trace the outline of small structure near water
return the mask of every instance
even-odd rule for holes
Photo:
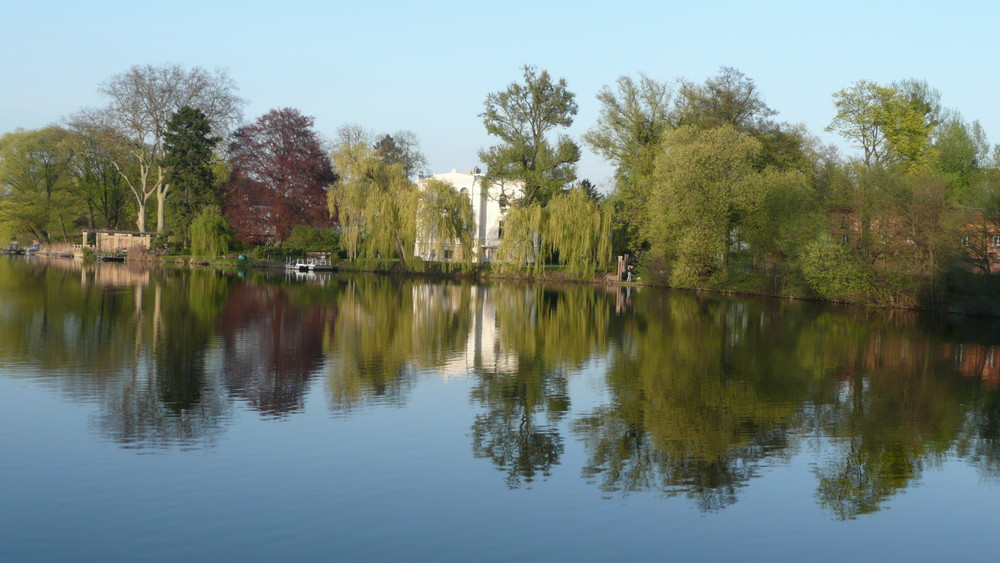
[[[84,248],[90,248],[94,250],[100,260],[120,260],[129,254],[140,255],[150,251],[152,233],[104,230],[92,231],[94,238],[94,243],[90,244],[90,232],[82,230],[82,243],[74,255],[82,257]]]
[[[336,266],[329,261],[327,257],[320,257],[316,258],[287,258],[285,266],[286,270],[302,272],[331,271],[335,270]]]

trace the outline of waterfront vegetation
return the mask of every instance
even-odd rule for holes
[[[332,151],[324,149],[311,119],[293,108],[277,108],[249,123],[242,123],[242,101],[226,72],[138,65],[98,86],[108,104],[79,112],[60,125],[0,136],[0,241],[51,244],[78,242],[80,230],[155,228],[154,251],[207,259],[238,254],[259,258],[325,252],[344,260],[345,268],[544,277],[556,266],[564,279],[603,279],[620,255],[630,255],[644,284],[915,308],[945,309],[981,314],[1000,314],[995,270],[1000,249],[1000,150],[990,145],[979,123],[944,105],[936,89],[917,79],[882,85],[861,80],[831,95],[836,115],[828,127],[861,153],[845,157],[799,125],[781,122],[751,78],[728,66],[702,83],[623,76],[597,93],[601,116],[580,141],[615,166],[614,182],[602,193],[575,173],[581,145],[560,131],[573,124],[579,105],[567,82],[528,65],[519,80],[487,96],[480,119],[497,144],[481,151],[482,180],[507,213],[496,264],[477,266],[470,203],[448,184],[428,183],[420,190],[413,181],[427,163],[412,131],[378,134],[347,124],[334,132]],[[414,245],[432,239],[447,262],[429,265],[414,255]]]

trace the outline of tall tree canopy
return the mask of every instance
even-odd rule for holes
[[[113,76],[99,87],[99,92],[109,99],[108,105],[98,110],[84,110],[73,119],[74,123],[87,126],[93,130],[115,132],[104,141],[122,143],[134,167],[129,166],[129,162],[113,160],[119,172],[128,184],[136,201],[137,213],[136,225],[139,231],[146,231],[146,211],[150,198],[155,197],[157,202],[157,231],[162,232],[165,226],[165,202],[171,186],[166,179],[166,170],[162,161],[165,153],[164,138],[169,120],[180,108],[187,106],[201,110],[211,122],[214,135],[222,136],[241,119],[243,100],[236,96],[236,86],[225,71],[209,72],[199,67],[188,70],[176,65],[160,66],[145,65],[132,67],[124,73]]]
[[[762,150],[755,163],[757,169],[771,167],[809,172],[813,163],[806,153],[806,138],[797,128],[774,120],[778,112],[767,105],[754,81],[739,70],[731,67],[722,67],[718,75],[707,79],[703,85],[682,81],[673,113],[673,121],[676,126],[689,125],[706,128],[728,125],[739,131],[752,136],[762,143]]]
[[[758,206],[760,183],[754,181],[756,174],[753,164],[762,149],[759,141],[729,125],[708,129],[684,126],[670,133],[664,140],[665,150],[656,161],[656,181],[651,199],[650,239],[653,243],[651,255],[667,274],[672,285],[683,287],[697,287],[706,282],[727,281],[730,251],[739,245],[738,235],[742,220]]]
[[[8,235],[14,236],[24,232],[40,242],[48,242],[55,237],[67,241],[79,208],[70,189],[72,180],[72,155],[71,132],[59,127],[50,126],[39,130],[26,131],[20,130],[0,136],[0,224]]]
[[[96,130],[82,124],[78,124],[73,129],[73,182],[71,189],[80,200],[85,208],[83,225],[92,228],[106,228],[115,230],[126,229],[131,219],[133,197],[123,175],[119,173],[114,163],[130,163],[127,150],[119,144],[102,142],[111,136],[106,131]]]
[[[663,137],[671,128],[671,106],[672,91],[669,84],[655,81],[643,74],[637,80],[626,76],[618,77],[616,91],[605,85],[596,96],[601,105],[600,116],[596,126],[585,134],[583,139],[591,148],[615,166],[615,188],[611,200],[615,208],[615,230],[624,235],[623,251],[636,252],[648,246],[648,242],[643,236],[648,220],[649,189],[655,158],[660,151]]]
[[[778,113],[765,103],[754,81],[738,70],[731,67],[721,67],[719,75],[710,78],[702,85],[689,82],[683,82],[680,89],[675,111],[675,120],[678,125],[695,125],[706,127],[728,124],[743,132],[752,133],[766,129],[770,124],[770,118]]]
[[[163,162],[167,170],[166,182],[173,187],[174,194],[167,202],[167,215],[170,221],[170,231],[185,238],[191,223],[204,207],[221,203],[213,167],[214,158],[213,150],[219,139],[211,135],[211,123],[201,110],[184,105],[170,118],[164,138],[165,156]]]
[[[575,179],[575,165],[581,155],[577,145],[565,135],[559,135],[554,142],[546,137],[553,129],[571,126],[578,110],[574,94],[568,90],[565,79],[554,82],[547,71],[538,72],[534,67],[526,65],[523,69],[523,83],[512,83],[505,90],[489,94],[484,104],[485,109],[481,116],[488,133],[499,138],[502,143],[479,152],[479,158],[488,166],[484,181],[488,185],[501,186],[503,180],[517,180],[523,182],[523,191],[517,203],[528,205],[536,202],[545,203]]]
[[[333,156],[339,177],[335,186],[328,194],[329,214],[339,216],[342,232],[342,243],[351,259],[362,258],[397,258],[405,264],[412,258],[415,240],[417,197],[416,186],[407,179],[400,164],[387,164],[369,144],[362,142],[344,142],[339,144]]]
[[[850,87],[834,94],[837,113],[827,130],[835,132],[856,143],[864,152],[863,162],[869,170],[898,162],[914,169],[927,166],[932,152],[930,133],[933,124],[927,122],[925,108],[913,102],[914,98],[903,95],[898,88],[861,80]]]
[[[291,108],[270,110],[251,124],[241,127],[234,132],[227,152],[232,174],[225,187],[224,213],[241,243],[275,243],[285,240],[296,225],[327,227],[332,224],[327,208],[327,188],[336,178],[329,158],[321,148],[318,134],[312,129],[314,120]]]
[[[391,135],[387,134],[380,137],[373,145],[374,149],[385,164],[398,164],[402,167],[405,177],[411,178],[427,166],[427,159],[421,151],[418,139],[413,131],[401,130]]]

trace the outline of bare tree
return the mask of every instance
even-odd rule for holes
[[[85,110],[73,118],[75,125],[89,124],[116,132],[116,140],[127,146],[126,154],[135,166],[135,174],[129,173],[130,167],[127,162],[114,162],[115,166],[129,186],[137,202],[137,226],[139,231],[146,232],[145,216],[149,199],[155,196],[157,201],[157,232],[163,232],[165,201],[171,185],[165,181],[166,170],[162,164],[164,153],[163,138],[169,118],[181,107],[188,106],[201,110],[211,121],[214,135],[223,137],[241,120],[244,101],[235,94],[237,88],[224,69],[209,72],[199,67],[187,70],[177,65],[163,66],[132,66],[128,71],[113,76],[99,87],[99,91],[111,100],[106,107],[96,110]]]

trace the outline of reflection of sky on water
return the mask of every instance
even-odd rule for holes
[[[328,277],[323,285],[288,285],[201,273],[191,277],[136,276],[141,283],[75,294],[72,284],[61,286],[75,305],[49,299],[28,287],[0,294],[0,331],[10,338],[0,360],[0,560],[22,560],[32,552],[44,559],[177,558],[502,559],[700,559],[800,560],[985,558],[1000,489],[991,473],[999,438],[990,434],[999,403],[989,368],[995,343],[976,324],[976,339],[965,339],[959,323],[944,331],[929,330],[908,313],[847,310],[811,305],[643,291],[633,295],[633,309],[620,312],[618,295],[595,288],[551,289]],[[100,319],[105,342],[126,334],[127,343],[107,359],[67,347],[68,343],[91,343],[87,333]],[[40,330],[35,304],[48,303],[49,332]],[[34,346],[48,338],[64,347],[49,356]],[[872,487],[871,493],[837,489],[851,483]],[[164,366],[180,366],[193,374],[164,371]],[[856,481],[835,481],[844,468]],[[200,361],[174,362],[167,352]]]

